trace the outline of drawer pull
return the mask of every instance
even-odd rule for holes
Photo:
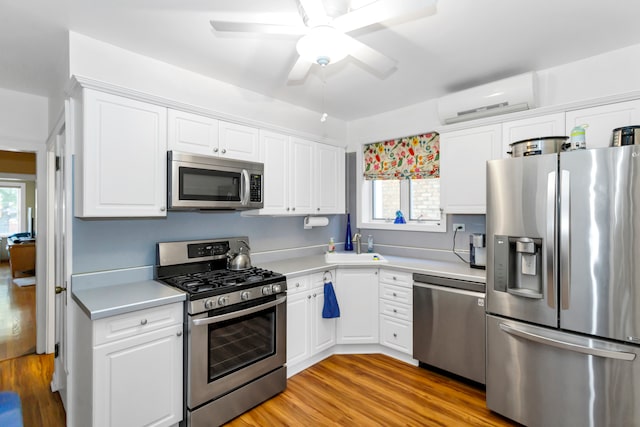
[[[148,323],[147,319],[142,319],[140,323],[140,324],[144,326],[145,325]]]
[[[298,281],[296,284],[296,288],[300,287],[300,283]]]
[[[314,298],[318,296],[317,295],[315,292],[313,295]]]
[[[393,312],[396,313],[397,313],[397,309],[393,309]]]
[[[308,299],[311,299],[311,295],[308,295]]]
[[[397,297],[397,293],[395,292],[394,291],[392,295],[395,297]]]
[[[393,276],[393,279],[394,281],[397,280],[396,276]]]
[[[176,337],[181,337],[182,335],[182,331],[178,331],[176,335],[178,336]]]
[[[397,338],[397,333],[393,333],[393,337],[396,338]]]

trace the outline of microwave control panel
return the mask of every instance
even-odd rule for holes
[[[262,202],[262,175],[258,174],[250,174],[250,202]]]

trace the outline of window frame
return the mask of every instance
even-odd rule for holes
[[[20,211],[18,216],[19,222],[19,232],[25,232],[26,230],[25,226],[26,224],[26,183],[23,182],[4,179],[0,179],[0,187],[7,187],[18,188],[20,191]],[[7,237],[16,234],[12,232],[6,233],[0,232],[0,237]]]
[[[442,191],[440,195],[441,215],[440,220],[408,220],[409,213],[408,208],[410,203],[407,198],[407,210],[402,212],[407,214],[405,224],[397,224],[393,223],[394,217],[391,221],[385,220],[377,220],[373,219],[373,181],[365,180],[363,174],[363,143],[356,154],[356,188],[357,206],[359,214],[357,220],[357,227],[365,229],[393,230],[400,231],[447,232],[446,216],[442,208]],[[409,194],[409,184],[407,179],[406,187]],[[401,182],[401,192],[403,185]]]

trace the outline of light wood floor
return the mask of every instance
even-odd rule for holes
[[[19,287],[13,283],[8,263],[4,262],[0,264],[0,361],[29,354],[35,353],[36,341],[35,296],[35,286]]]
[[[229,427],[262,426],[468,426],[515,426],[518,425],[488,410],[485,404],[485,393],[482,388],[421,368],[412,366],[383,355],[334,355],[318,364],[290,378],[286,390],[279,395],[228,423]]]

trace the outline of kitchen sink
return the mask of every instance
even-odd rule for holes
[[[388,262],[383,256],[377,253],[362,253],[358,254],[354,252],[335,252],[331,253],[325,253],[325,261],[328,263],[335,263],[346,264],[350,263],[355,264],[373,264],[384,263]]]

